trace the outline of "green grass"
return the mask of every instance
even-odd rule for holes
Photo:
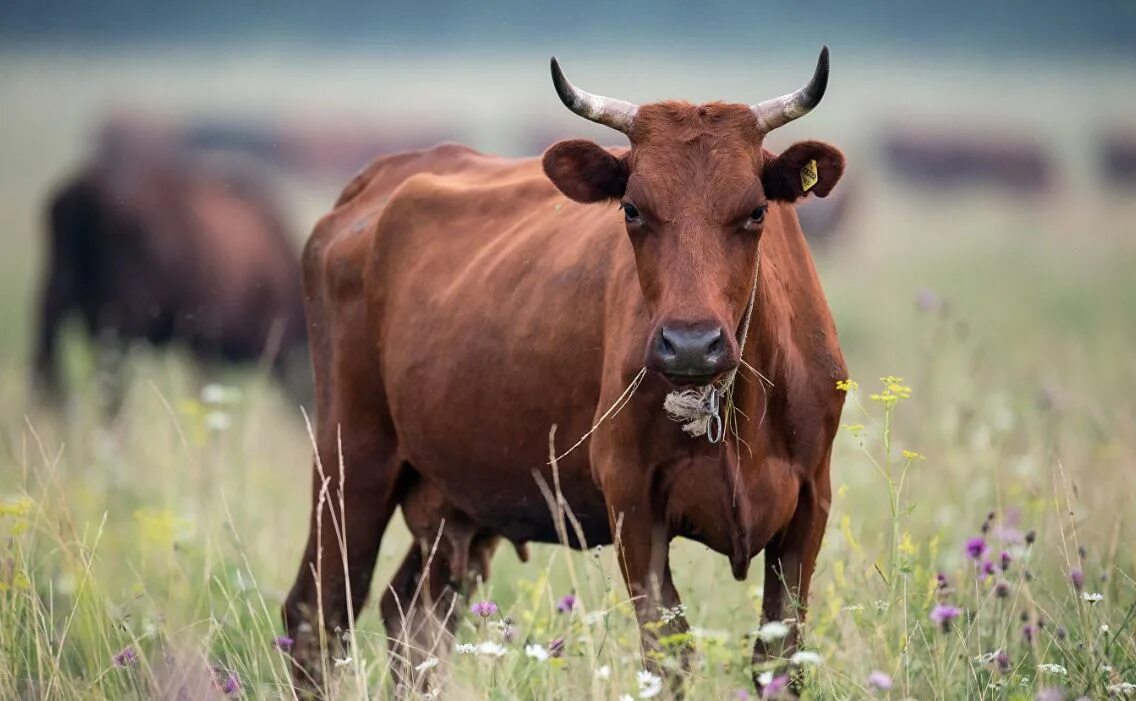
[[[869,697],[868,674],[879,669],[894,678],[894,698],[1029,698],[1047,686],[1104,699],[1110,686],[1136,680],[1134,545],[1131,517],[1134,420],[1132,328],[1118,322],[1134,300],[1122,276],[1127,245],[1116,242],[1102,259],[1073,266],[1049,245],[1011,241],[893,265],[837,255],[823,267],[858,388],[851,391],[834,462],[835,503],[814,586],[806,645],[824,660],[807,674],[807,693],[817,698]],[[203,404],[195,377],[179,358],[138,352],[125,414],[109,427],[98,419],[93,388],[78,392],[66,422],[35,411],[7,423],[0,543],[0,697],[143,698],[174,679],[215,689],[213,665],[235,673],[247,698],[288,696],[286,657],[274,648],[280,602],[294,575],[306,531],[309,449],[302,417],[257,373],[232,374],[224,380],[241,390],[224,404]],[[501,659],[459,653],[444,667],[448,698],[614,698],[638,690],[637,632],[611,547],[590,554],[537,545],[527,566],[502,548],[490,580],[475,596],[498,602],[502,613],[484,622],[463,616],[459,642],[501,641],[500,617],[513,619],[516,636]],[[748,687],[749,636],[759,624],[760,573],[742,585],[731,581],[726,561],[694,543],[674,544],[674,567],[698,652],[689,684],[692,698],[727,698]],[[370,605],[358,623],[356,658],[339,670],[335,689],[345,699],[378,692],[387,676],[381,623]],[[963,548],[986,524],[993,558],[1010,553],[1009,570],[981,579]],[[385,540],[376,583],[389,577],[409,538],[399,522]],[[541,662],[524,655],[525,642],[547,646],[554,637],[566,640],[564,656]],[[922,312],[913,303],[918,281],[937,283],[940,307]],[[963,611],[946,632],[928,618],[937,602]],[[889,371],[905,376],[910,399],[891,393],[876,379]],[[23,370],[12,362],[5,369],[8,410],[20,412],[13,386]],[[580,598],[573,614],[558,614],[555,603],[570,591]],[[1037,532],[1034,544],[998,540],[1004,531]],[[118,669],[112,657],[125,648],[137,650],[137,662]],[[83,373],[82,348],[72,343],[72,374]],[[1082,593],[1069,580],[1074,568],[1085,575]],[[1001,649],[1008,657],[1002,670],[989,657]],[[1032,297],[1016,309],[1005,301],[1028,293]],[[989,273],[983,290],[965,280]],[[216,429],[218,412],[229,418],[227,428]],[[945,573],[950,586],[938,589],[937,572]]]

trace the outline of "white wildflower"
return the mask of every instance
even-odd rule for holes
[[[634,701],[633,697],[629,694],[623,694],[619,697],[619,701]]]
[[[1121,683],[1110,685],[1107,689],[1110,695],[1122,696],[1136,695],[1136,684],[1129,682],[1121,682]]]
[[[211,431],[220,432],[227,430],[231,425],[231,421],[228,414],[222,411],[213,411],[206,415],[205,420],[205,427]]]
[[[758,638],[767,643],[782,639],[788,636],[791,631],[790,627],[782,621],[771,621],[762,625],[756,634]]]
[[[524,651],[526,656],[534,659],[540,662],[546,661],[549,657],[549,653],[541,644],[529,644],[524,647]]]
[[[637,675],[639,690],[638,697],[641,699],[648,699],[657,696],[662,690],[662,678],[646,670],[640,670]]]
[[[476,649],[476,653],[480,655],[496,657],[500,657],[506,654],[507,649],[500,645],[492,641],[486,641],[479,644]]]
[[[460,643],[455,648],[457,653],[462,654],[472,654],[476,652],[476,646],[471,643]]]
[[[1067,675],[1067,669],[1062,665],[1050,663],[1042,663],[1036,667],[1040,671],[1058,675]]]
[[[415,671],[419,672],[423,672],[433,668],[439,664],[439,658],[432,656],[414,667]]]
[[[597,679],[605,680],[609,678],[611,673],[611,668],[607,665],[603,665],[595,670],[595,675]]]
[[[333,658],[334,666],[337,667],[342,667],[351,664],[352,660],[353,659],[349,656],[342,658]]]
[[[768,686],[772,682],[774,675],[772,671],[765,671],[760,673],[757,679],[758,684],[763,688]]]
[[[1103,594],[1099,593],[1082,592],[1082,599],[1090,603],[1096,603],[1101,601],[1105,598]]]
[[[820,654],[814,651],[806,650],[801,650],[794,653],[790,659],[790,663],[805,666],[818,666],[823,663],[823,659]]]
[[[1109,632],[1109,628],[1108,624],[1101,624],[1100,628],[1100,632],[1105,633]]]

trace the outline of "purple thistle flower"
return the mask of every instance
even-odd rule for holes
[[[221,690],[224,694],[233,696],[239,694],[241,690],[241,686],[240,681],[235,672],[228,671],[220,684]]]
[[[939,589],[947,589],[949,586],[949,582],[947,577],[945,573],[939,572],[936,576],[937,584]]]
[[[734,695],[735,701],[748,701],[752,698],[748,691],[744,689],[736,689]]]
[[[555,638],[549,642],[548,649],[551,657],[556,658],[562,657],[564,652],[565,644],[564,638]]]
[[[560,599],[557,606],[557,610],[561,613],[568,613],[575,609],[577,598],[574,594],[568,594]]]
[[[134,648],[129,646],[113,655],[113,663],[115,667],[122,668],[134,664],[137,660],[137,654]]]
[[[872,672],[868,675],[867,682],[869,686],[879,690],[886,691],[891,689],[893,684],[892,678],[887,674],[881,671],[877,670]]]
[[[471,612],[475,615],[479,616],[483,618],[487,618],[497,613],[498,607],[496,603],[492,601],[484,600],[474,603],[471,607]]]
[[[1036,628],[1034,625],[1027,623],[1022,627],[1021,632],[1023,640],[1027,645],[1033,642],[1036,632]]]
[[[989,560],[985,560],[981,566],[981,573],[983,577],[987,577],[992,576],[996,573],[996,568],[994,563]]]
[[[276,649],[283,652],[287,652],[290,651],[294,644],[294,640],[287,636],[279,636],[274,639],[273,644]]]
[[[937,604],[932,610],[930,614],[930,620],[940,626],[944,632],[948,631],[952,622],[961,614],[961,609],[952,605],[942,604]]]
[[[1000,649],[995,657],[995,663],[998,671],[1004,674],[1009,672],[1011,669],[1011,662],[1008,653]]]
[[[1081,569],[1077,568],[1072,570],[1069,575],[1071,583],[1078,592],[1082,590],[1084,586],[1084,575]]]
[[[986,544],[985,539],[979,536],[980,537],[972,537],[967,541],[965,549],[968,557],[974,560],[979,560],[986,551]]]
[[[999,580],[994,587],[994,593],[999,598],[1007,598],[1011,591],[1011,585],[1005,580]]]
[[[780,675],[772,678],[762,691],[762,699],[771,699],[775,698],[788,687],[789,679],[788,675]]]
[[[1012,563],[1012,558],[1011,554],[1007,551],[1002,551],[1000,559],[1000,565],[1002,571],[1007,571],[1010,567]]]

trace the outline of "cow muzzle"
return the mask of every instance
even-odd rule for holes
[[[703,385],[711,383],[736,366],[735,344],[721,326],[716,324],[663,324],[654,335],[648,350],[646,366],[650,369],[665,375],[672,383],[682,385]]]

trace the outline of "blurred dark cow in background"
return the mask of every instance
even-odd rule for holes
[[[763,665],[781,666],[794,652],[831,503],[830,458],[844,400],[846,369],[829,309],[792,203],[831,193],[845,170],[842,152],[818,140],[795,143],[777,155],[763,148],[766,134],[808,113],[820,102],[828,81],[828,49],[823,50],[811,81],[799,91],[752,105],[669,101],[640,106],[579,91],[552,61],[554,88],[572,112],[626,134],[631,148],[610,149],[579,139],[558,142],[539,159],[500,159],[455,145],[379,158],[350,183],[310,237],[302,261],[318,402],[309,540],[282,613],[295,657],[297,685],[319,685],[329,652],[336,652],[365,601],[388,520],[400,506],[417,537],[382,596],[381,609],[402,691],[421,683],[414,668],[445,649],[455,624],[457,579],[484,571],[498,539],[592,546],[613,543],[640,627],[646,663],[658,672],[661,641],[687,631],[668,556],[671,539],[689,537],[726,556],[735,579],[746,578],[752,558],[764,551],[763,621],[786,621],[787,636],[754,646],[755,682]],[[588,442],[549,466],[549,427],[570,442],[591,432]],[[696,395],[699,411],[684,428],[663,408]]]
[[[1105,186],[1130,188],[1136,185],[1136,132],[1115,129],[1104,134],[1100,141],[1099,154],[1099,162],[1100,174]]]
[[[1020,136],[980,134],[969,131],[909,130],[897,127],[886,131],[881,139],[881,153],[887,176],[916,187],[938,190],[945,188],[995,188],[1018,195],[1039,195],[1050,191],[1056,180],[1054,163],[1045,147],[1035,140]]]
[[[181,342],[199,361],[268,362],[297,402],[311,395],[297,246],[288,237],[282,212],[262,178],[214,154],[187,151],[175,144],[165,127],[117,118],[104,127],[95,157],[52,195],[48,205],[46,267],[41,291],[34,361],[35,384],[42,399],[59,399],[62,393],[58,353],[61,323],[72,313],[78,314],[88,337],[98,343],[100,359],[113,362],[107,409],[116,411],[121,398],[120,360],[130,341],[143,341],[158,346]]]

